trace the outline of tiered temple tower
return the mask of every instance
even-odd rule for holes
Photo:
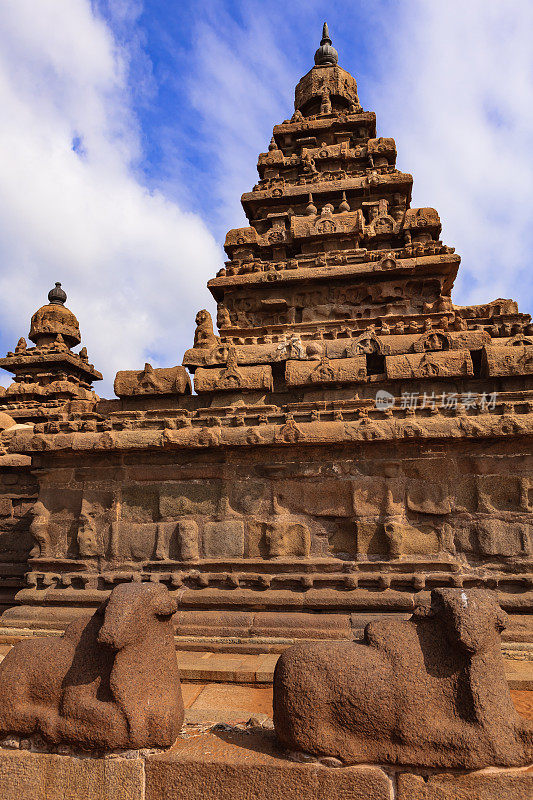
[[[177,630],[184,647],[199,636],[216,648],[232,637],[232,647],[275,649],[298,637],[352,638],[376,613],[405,614],[434,586],[487,586],[496,590],[502,606],[514,616],[508,636],[516,642],[528,637],[533,609],[533,329],[530,316],[519,312],[515,301],[501,299],[478,306],[457,307],[450,297],[460,258],[439,239],[441,224],[434,208],[410,208],[412,176],[397,169],[394,139],[377,137],[375,114],[361,109],[355,79],[338,65],[326,25],[314,66],[296,86],[294,115],[274,129],[268,151],[258,156],[259,183],[241,198],[250,226],[229,231],[225,244],[228,260],[208,286],[218,304],[217,335],[207,310],[198,312],[194,344],[178,367],[119,372],[114,383],[118,400],[93,400],[82,408],[66,402],[40,422],[25,415],[26,428],[8,428],[2,436],[5,476],[29,474],[4,458],[28,458],[35,481],[33,503],[25,516],[7,515],[1,528],[7,535],[17,525],[33,537],[24,583],[5,583],[16,604],[4,614],[3,624],[61,626],[82,607],[95,605],[118,580],[154,580],[185,590]],[[17,416],[19,397],[1,409]],[[16,494],[7,480],[2,495],[11,502]],[[186,368],[194,375],[194,396]]]
[[[529,316],[518,314],[515,302],[498,300],[481,308],[455,308],[449,298],[461,258],[439,240],[441,224],[435,208],[410,209],[412,176],[396,169],[396,148],[393,138],[376,138],[376,115],[360,108],[355,78],[340,68],[325,25],[321,45],[315,56],[315,66],[300,80],[295,93],[295,111],[291,119],[275,127],[268,152],[258,156],[259,183],[241,199],[251,226],[229,231],[224,247],[230,259],[208,286],[217,301],[220,337],[201,340],[185,354],[184,363],[194,373],[197,393],[266,391],[291,392],[294,398],[373,399],[379,387],[397,396],[406,379],[411,391],[424,390],[429,379],[444,378],[438,388],[451,388],[446,379],[453,378],[455,391],[492,370],[483,360],[483,348],[496,338],[533,333]]]

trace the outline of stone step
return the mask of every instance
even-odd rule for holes
[[[279,655],[275,654],[252,655],[224,654],[213,652],[202,652],[178,651],[178,659],[182,679],[188,681],[222,682],[229,683],[252,683],[267,684],[272,683],[274,668]],[[510,688],[520,690],[533,691],[533,661],[505,659],[505,669]]]
[[[299,763],[289,760],[277,742],[273,731],[256,726],[244,727],[220,726],[213,730],[189,730],[185,729],[169,752],[134,751],[110,758],[82,757],[0,749],[0,795],[3,800],[86,800],[201,800],[276,800],[342,798],[353,800],[433,800],[498,799],[530,800],[533,790],[533,768],[487,769],[463,773],[450,770],[422,770],[365,764],[335,768],[319,763]]]
[[[177,655],[182,681],[206,683],[268,684],[272,683],[274,670],[279,654],[271,653],[248,654],[236,653],[222,653],[214,651],[187,651],[178,650]],[[504,661],[506,674],[511,689],[526,691],[533,691],[533,660],[506,658]],[[0,662],[11,648],[11,644],[0,644]]]

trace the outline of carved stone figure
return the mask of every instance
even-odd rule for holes
[[[114,383],[115,394],[119,397],[129,397],[147,395],[158,395],[191,394],[190,378],[184,367],[180,366],[165,368],[153,368],[151,364],[145,363],[144,369],[140,371],[129,370],[117,372]]]
[[[6,736],[39,734],[50,744],[67,743],[90,750],[131,749],[172,746],[180,730],[184,713],[171,619],[177,608],[176,601],[165,587],[157,584],[119,584],[92,617],[71,624],[61,638],[28,639],[16,644],[0,665],[0,733]]]
[[[83,506],[79,519],[77,539],[79,554],[81,558],[93,558],[102,555],[102,549],[100,545],[94,520],[88,512],[87,508]]]
[[[217,308],[217,326],[219,330],[231,326],[231,319],[228,311],[226,307],[222,303],[218,303]]]
[[[196,314],[196,328],[194,338],[194,348],[199,348],[201,349],[214,347],[218,344],[218,340],[214,333],[212,319],[210,314],[207,310],[203,309]]]
[[[265,524],[265,535],[270,558],[285,557],[292,555],[300,557],[308,557],[310,550],[310,535],[308,527],[300,523],[289,522],[282,519]]]
[[[30,532],[36,544],[30,553],[30,558],[45,558],[51,556],[51,541],[49,529],[50,523],[50,513],[41,501],[37,501],[31,510],[32,520],[29,527]]]
[[[383,526],[385,535],[387,539],[389,547],[389,556],[394,559],[399,558],[403,555],[403,549],[405,521],[400,515],[393,515],[386,518]]]
[[[476,769],[491,766],[522,766],[533,760],[533,724],[520,717],[514,709],[504,671],[499,634],[506,624],[506,616],[489,593],[481,590],[441,589],[431,592],[431,609],[418,611],[408,622],[387,621],[368,623],[363,643],[301,643],[283,652],[276,666],[274,678],[274,722],[277,735],[287,749],[338,758],[347,763],[377,763],[465,769]]]
[[[179,540],[180,556],[183,561],[197,561],[199,557],[199,539],[198,524],[193,520],[180,520],[179,525]]]
[[[301,156],[302,167],[304,173],[317,173],[317,169],[316,167],[314,158],[306,151],[304,151]]]
[[[332,113],[332,108],[329,91],[325,86],[322,95],[320,113],[322,115],[327,115]]]

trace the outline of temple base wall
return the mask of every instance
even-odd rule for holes
[[[170,752],[160,754],[132,753],[103,758],[39,753],[22,750],[0,750],[0,794],[4,800],[157,800],[184,800],[206,798],[210,800],[249,800],[282,800],[305,797],[309,800],[326,800],[330,798],[349,798],[353,800],[438,800],[446,796],[447,800],[482,800],[529,800],[533,791],[533,767],[518,769],[490,769],[466,773],[420,771],[369,765],[334,768],[319,764],[297,763],[287,760],[277,746],[273,732],[258,729],[248,730],[227,729],[179,739]]]
[[[0,583],[6,596],[2,626],[61,629],[80,614],[92,611],[119,581],[160,581],[182,595],[175,630],[182,640],[234,638],[253,646],[261,639],[264,652],[302,638],[359,638],[367,621],[384,614],[407,616],[436,586],[481,587],[496,591],[500,604],[512,616],[507,638],[520,643],[531,640],[533,605],[532,543],[533,539],[533,444],[529,436],[510,441],[361,443],[326,447],[293,444],[271,448],[150,451],[68,454],[43,453],[33,457],[33,471],[12,476],[2,490],[12,512],[1,521]],[[37,525],[31,508],[42,503]]]

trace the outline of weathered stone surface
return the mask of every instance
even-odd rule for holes
[[[319,361],[286,361],[286,368],[285,377],[288,387],[294,387],[309,384],[326,384],[364,382],[366,378],[366,362],[364,357],[359,357],[343,359],[329,359],[324,357]]]
[[[280,557],[289,556],[308,557],[310,553],[310,535],[308,527],[301,523],[295,523],[279,521],[279,522],[266,523],[266,540],[268,551],[270,557]]]
[[[16,424],[14,419],[10,416],[4,412],[0,412],[0,431],[6,430],[12,427]]]
[[[198,559],[199,555],[199,533],[198,524],[193,520],[182,520],[178,523],[179,537],[179,559],[186,561],[193,561]],[[172,557],[172,553],[168,554]]]
[[[406,354],[399,356],[387,356],[386,361],[387,378],[394,379],[430,378],[460,376],[473,376],[473,367],[469,351],[454,350],[445,352],[427,352],[420,354]]]
[[[398,775],[397,800],[457,800],[515,800],[529,800],[533,794],[533,767],[525,771],[515,771],[505,770],[476,772],[468,774],[432,774],[426,776],[404,773]]]
[[[483,347],[483,366],[486,374],[492,376],[521,375],[526,375],[533,374],[533,346],[529,345],[502,346],[495,345]]]
[[[219,506],[220,488],[216,483],[207,481],[177,481],[172,483],[167,482],[161,486],[159,498],[159,513],[163,519],[170,519],[184,515],[200,514],[205,515],[214,514]]]
[[[409,482],[407,489],[407,506],[410,510],[427,514],[440,515],[449,514],[452,509],[449,489],[446,483],[440,483],[417,480],[413,480]]]
[[[116,586],[105,604],[89,620],[83,619],[69,626],[60,639],[28,640],[17,643],[0,664],[0,732],[5,736],[18,735],[27,737],[38,733],[50,744],[72,743],[90,750],[104,750],[122,748],[167,747],[175,741],[183,721],[183,705],[171,621],[178,605],[162,585],[133,583]]]
[[[530,764],[533,759],[533,725],[519,716],[514,709],[505,677],[498,633],[505,625],[505,617],[490,594],[479,590],[440,589],[432,592],[432,608],[423,615],[415,615],[407,622],[375,622],[366,627],[364,644],[300,644],[284,652],[277,663],[274,678],[274,722],[277,735],[286,749],[339,758],[348,763],[384,763],[416,766],[473,769],[491,766],[520,766]]]
[[[154,368],[147,362],[142,371],[119,371],[115,377],[114,386],[115,394],[119,397],[128,397],[142,395],[160,395],[191,394],[191,384],[189,376],[184,367],[178,366],[167,368]]]
[[[209,522],[205,524],[203,536],[203,548],[205,556],[214,558],[225,557],[231,557],[242,558],[244,555],[244,526],[243,522],[236,520],[228,520],[219,522]]]
[[[422,523],[412,524],[402,515],[392,515],[386,517],[383,523],[384,534],[387,540],[387,552],[391,558],[398,558],[409,555],[427,555],[439,553],[442,549],[439,531],[434,524],[426,524]]]
[[[273,488],[277,506],[293,513],[304,513],[319,516],[325,516],[346,517],[352,515],[352,486],[348,481],[334,480],[327,480],[313,481],[305,479],[301,480],[287,480],[275,483]]]
[[[0,750],[0,791],[4,800],[164,800],[179,800],[192,797],[219,800],[248,800],[251,796],[256,800],[304,796],[313,800],[390,800],[393,791],[398,800],[499,800],[503,798],[529,800],[533,782],[533,772],[521,770],[488,770],[466,773],[405,773],[373,766],[355,766],[335,769],[308,759],[298,762],[287,760],[280,751],[271,732],[257,728],[243,731],[227,726],[225,730],[210,732],[178,740],[172,751],[164,755],[140,754],[136,757],[97,758],[39,753],[22,750]]]
[[[342,800],[389,800],[391,783],[383,771],[376,767],[351,768],[336,770],[319,765],[294,763],[283,758],[276,745],[273,735],[268,732],[230,732],[204,736],[187,741],[180,740],[168,756],[148,758],[146,764],[146,800],[180,800],[193,797],[217,800],[253,798],[257,800],[284,800],[288,797],[304,797],[310,800],[327,800],[332,797]]]
[[[196,393],[219,391],[252,390],[272,390],[272,372],[270,366],[258,366],[254,367],[236,366],[228,368],[212,368],[208,369],[200,368],[196,370],[194,382]]]
[[[145,800],[144,787],[144,762],[140,759],[123,758],[105,759],[83,758],[31,752],[26,750],[17,750],[11,751],[3,749],[0,752],[0,794],[4,800]]]

